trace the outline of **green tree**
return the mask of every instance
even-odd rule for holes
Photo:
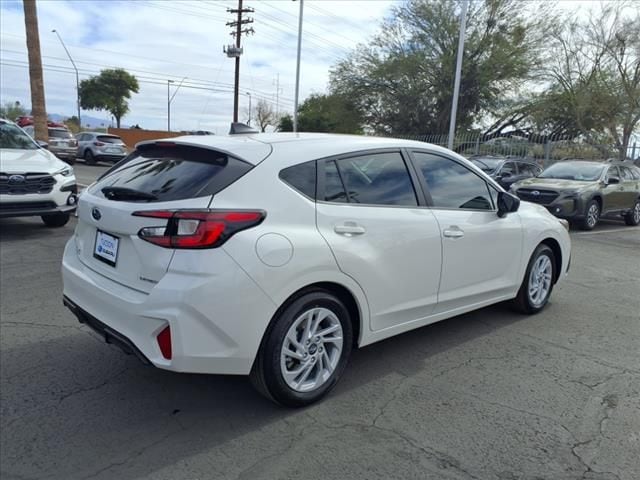
[[[289,114],[285,114],[280,117],[277,127],[277,130],[281,132],[292,132],[293,130],[293,119],[291,115]]]
[[[108,69],[102,70],[98,76],[94,76],[80,82],[80,97],[81,107],[85,109],[102,110],[108,111],[115,118],[117,127],[120,127],[121,118],[129,112],[129,108],[128,101],[131,97],[131,93],[138,93],[139,87],[137,79],[132,75],[123,69]]]
[[[361,134],[363,131],[362,127],[364,120],[356,104],[340,94],[311,94],[298,108],[298,131],[303,132],[341,133],[348,134]],[[290,115],[285,115],[280,119],[278,131],[293,131],[293,120]]]
[[[632,2],[604,3],[598,12],[592,11],[588,20],[569,19],[564,27],[552,37],[554,62],[550,64],[548,71],[552,84],[547,93],[548,98],[557,103],[548,106],[556,108],[560,105],[566,119],[574,123],[582,136],[589,140],[602,141],[603,137],[608,138],[618,149],[621,159],[626,156],[630,140],[640,122],[640,12]]]
[[[394,9],[390,18],[383,25],[382,30],[368,45],[361,45],[344,61],[336,65],[331,72],[330,87],[332,92],[341,94],[355,102],[364,115],[367,126],[380,133],[412,134],[447,132],[449,122],[460,20],[461,0],[410,0]],[[482,0],[471,3],[469,8],[458,111],[458,126],[468,128],[510,92],[514,92],[533,76],[539,66],[545,29],[550,23],[549,9],[546,4],[536,4],[535,16],[519,0]]]
[[[68,127],[71,132],[75,133],[79,133],[81,129],[81,127],[79,123],[78,117],[74,115],[74,116],[69,117],[64,120],[64,124]]]
[[[4,106],[0,106],[0,118],[4,118],[9,120],[14,121],[20,116],[27,115],[27,111],[24,109],[19,101],[13,102],[5,102]]]

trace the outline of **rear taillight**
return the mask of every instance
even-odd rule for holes
[[[98,146],[104,146],[105,144],[105,143],[97,141],[93,143],[95,144],[93,145]]]
[[[237,232],[259,225],[265,218],[266,212],[259,210],[152,210],[148,211],[136,211],[132,215],[141,217],[167,219],[167,226],[152,226],[142,228],[138,233],[139,238],[159,246],[170,248],[193,249],[212,248],[219,247]]]

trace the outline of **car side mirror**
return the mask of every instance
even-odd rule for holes
[[[497,205],[498,209],[497,213],[500,218],[504,217],[507,213],[511,213],[515,212],[519,209],[520,203],[520,199],[516,196],[506,192],[500,191],[498,194]]]
[[[610,177],[606,183],[607,185],[611,185],[618,184],[620,183],[620,179],[617,177],[612,177],[614,176]]]
[[[37,143],[40,148],[44,149],[48,149],[48,143],[43,141],[38,140],[36,143]]]

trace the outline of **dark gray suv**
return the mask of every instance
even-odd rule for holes
[[[630,162],[612,162],[580,161],[571,160],[558,162],[544,170],[538,177],[524,180],[512,185],[511,192],[523,200],[543,205],[552,213],[558,217],[567,219],[578,224],[582,229],[589,230],[593,229],[601,217],[624,219],[628,226],[640,225],[640,170]]]

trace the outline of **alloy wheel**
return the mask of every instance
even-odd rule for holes
[[[547,255],[542,255],[537,258],[530,272],[529,278],[528,291],[529,299],[534,307],[538,307],[544,303],[551,290],[553,268],[551,260]]]
[[[633,212],[633,219],[636,224],[640,223],[640,202],[637,202],[635,205]]]
[[[590,207],[587,213],[587,223],[590,228],[593,228],[596,224],[598,220],[599,216],[599,208],[597,204],[593,203]]]
[[[315,390],[328,381],[339,363],[343,347],[343,335],[342,326],[337,316],[330,309],[317,307],[306,311],[299,315],[288,330],[282,345],[280,360],[281,373],[284,380],[291,389],[300,392],[307,392]]]

